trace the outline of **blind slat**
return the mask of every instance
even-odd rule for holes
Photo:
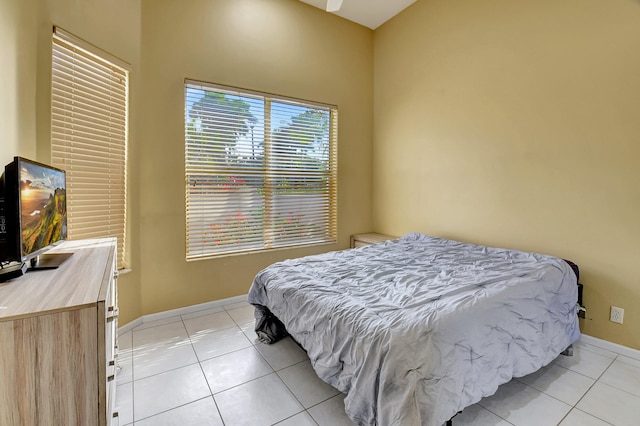
[[[69,237],[74,239],[108,237],[116,237],[118,241],[118,268],[125,268],[127,126],[128,116],[128,71],[113,63],[98,51],[91,51],[88,44],[56,29],[53,39],[52,54],[52,86],[51,153],[52,163],[67,172],[68,214]]]
[[[185,192],[187,261],[221,255],[336,241],[337,233],[337,108],[304,101],[279,98],[268,95],[200,83],[185,82]]]

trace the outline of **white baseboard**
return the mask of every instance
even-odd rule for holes
[[[167,318],[179,315],[183,315],[203,310],[219,307],[230,304],[237,303],[246,302],[247,298],[247,294],[239,296],[213,301],[200,304],[152,314],[144,315],[126,324],[118,329],[118,333],[121,334],[125,333],[142,324]]]
[[[602,349],[608,350],[633,359],[640,360],[640,350],[638,350],[621,345],[594,337],[588,335],[582,334],[579,341],[583,343],[589,344],[598,347]]]
[[[121,335],[125,333],[142,324],[143,322],[143,317],[139,317],[123,326],[118,328],[118,334]]]

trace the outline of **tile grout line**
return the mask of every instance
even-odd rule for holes
[[[593,382],[576,403],[573,408],[586,413],[600,420],[605,421],[604,420],[592,414],[579,409],[577,406],[593,388],[600,380],[602,377],[618,357],[620,355],[616,353],[604,370],[600,374],[597,379]],[[604,421],[607,423],[610,423],[608,422]]]
[[[560,425],[574,409],[579,411],[583,411],[576,407],[595,385],[605,373],[617,358],[620,355],[616,353],[604,370],[600,374],[580,397],[567,413],[563,417],[556,425]],[[555,365],[581,375],[590,379],[594,379],[583,374],[561,365]],[[604,421],[604,420],[590,413],[584,412],[587,414]],[[589,352],[600,355],[597,352],[586,350]],[[558,400],[562,403],[563,401]],[[547,395],[552,397],[552,395]]]
[[[246,325],[252,323],[250,321],[246,321],[240,324],[230,315],[228,310],[223,306],[224,311],[228,314],[241,332],[251,343],[251,348],[256,351],[263,361],[271,368],[271,372],[252,379],[219,392],[218,394],[254,381],[267,376],[273,374],[277,377],[300,405],[303,409],[303,410],[279,421],[273,424],[274,426],[302,413],[306,413],[307,410],[299,399],[295,394],[282,379],[277,372],[289,367],[287,367],[277,370],[273,367],[261,352],[257,348],[255,343],[251,341],[242,328],[243,325]],[[229,310],[241,309],[244,307],[237,307]],[[299,362],[291,365],[292,366],[304,362],[303,360]],[[309,414],[313,421],[317,424],[311,415]],[[215,394],[214,396],[214,402],[215,400]]]
[[[283,419],[273,424],[276,425],[285,421],[286,420],[301,414],[306,413],[317,426],[319,424],[314,417],[309,412],[309,408],[312,408],[325,402],[334,397],[335,395],[319,402],[307,408],[289,386],[287,385],[278,372],[286,369],[306,362],[306,360],[299,361],[286,367],[276,370],[269,362],[256,346],[255,342],[251,342],[252,346],[260,356],[267,364],[273,370],[273,374],[275,374],[285,387],[298,402],[302,408],[300,412]],[[240,324],[232,316],[231,318],[238,326],[242,332],[246,336],[242,327],[243,326],[251,323],[251,321],[246,321]],[[230,310],[237,309],[242,309],[242,307],[237,307]],[[230,313],[225,307],[225,312]]]
[[[130,383],[132,387],[132,399],[131,403],[132,407],[132,424],[136,423],[135,412],[135,382],[156,376],[168,372],[174,371],[185,367],[194,365],[197,363],[209,390],[209,396],[185,403],[173,408],[159,412],[138,420],[139,421],[153,417],[210,397],[212,398],[219,417],[224,425],[225,423],[214,395],[201,362],[216,358],[216,357],[207,358],[206,360],[200,360],[194,346],[191,334],[189,332],[185,323],[185,319],[178,315],[175,321],[168,321],[157,325],[145,327],[137,331],[141,331],[164,325],[173,324],[179,321],[181,322],[192,350],[196,358],[196,362],[164,371],[139,379],[135,379],[135,375],[133,362],[135,347],[133,340],[133,331],[136,329],[131,329],[131,373],[132,379]],[[248,338],[235,319],[229,315],[228,311],[223,308],[220,312],[225,312],[233,322],[237,330],[241,332],[244,337],[251,343],[251,347],[264,359],[261,353],[255,349],[254,345]],[[272,375],[275,371],[265,358],[266,363],[272,369]],[[230,354],[246,348],[243,348],[227,353]],[[230,329],[235,327],[233,325],[227,328]],[[227,330],[225,328],[218,331]],[[217,356],[227,355],[221,354]]]
[[[294,398],[300,405],[302,407],[302,411],[299,412],[294,414],[293,415],[288,417],[289,418],[307,411],[305,410],[307,410],[303,403],[300,400],[296,394],[289,387],[280,376],[278,372],[273,371],[276,376],[287,390]],[[286,418],[274,423],[274,425],[283,421],[287,419]]]
[[[196,402],[204,400],[208,398],[212,398],[212,395],[209,395],[180,405],[175,407],[158,412],[148,416],[141,419],[136,420],[131,424],[135,424],[135,422],[139,422],[157,416],[161,414],[167,413],[176,409],[181,408]]]
[[[196,355],[196,359],[198,359],[198,365],[203,375],[208,388],[215,407],[223,426],[226,424],[219,407],[206,374],[202,365],[202,361],[200,361],[196,351],[194,346],[193,348],[193,342],[191,342],[192,348]],[[186,323],[185,326],[186,329]],[[183,322],[184,324],[184,319]]]
[[[546,366],[552,365],[559,367],[588,378],[594,381],[573,406],[557,398],[556,397],[538,389],[520,380],[522,378],[513,378],[519,383],[523,384],[523,385],[549,397],[561,403],[570,407],[569,411],[561,419],[556,426],[561,424],[571,412],[574,408],[580,411],[577,407],[578,404],[591,389],[600,379],[617,358],[620,354],[614,353],[615,355],[600,375],[595,380],[592,378],[563,366],[555,363],[555,359]],[[495,415],[501,419],[510,423],[507,419],[505,419],[498,414],[490,410],[478,401],[478,404],[483,408]],[[600,420],[603,420],[598,417],[594,416]],[[589,352],[596,353],[596,352],[589,351]]]
[[[561,420],[557,425],[560,425],[569,415],[573,410],[577,410],[583,412],[588,415],[592,416],[610,425],[610,423],[601,418],[590,413],[584,411],[577,407],[577,406],[584,398],[595,385],[599,382],[602,377],[615,361],[618,358],[619,354],[609,351],[610,352],[616,354],[610,361],[605,368],[600,374],[582,395],[565,416]],[[590,377],[566,367],[558,365],[558,367],[564,368],[575,373],[582,375],[585,377],[592,378]],[[584,349],[589,352],[600,355],[596,351],[591,351],[587,348]]]
[[[272,370],[271,373],[256,378],[243,383],[244,384],[274,373],[303,409],[302,411],[280,420],[271,426],[274,426],[305,412],[317,426],[318,424],[315,418],[308,412],[308,408],[300,401],[298,397],[283,380],[278,373],[279,372],[287,368],[304,363],[306,360],[299,361],[289,366],[276,370],[269,362],[258,348],[255,342],[252,342],[241,327],[251,323],[251,321],[246,321],[240,324],[232,317],[232,319],[251,343],[253,348]],[[309,408],[315,407],[315,406],[327,401],[333,397],[321,401]],[[237,309],[242,309],[242,307],[237,307],[230,310]],[[225,312],[229,312],[225,307]],[[243,384],[233,386],[237,387]]]
[[[608,385],[604,382],[600,382],[600,380],[618,358],[621,354],[616,353],[614,357],[611,360],[611,361],[598,377],[589,388],[580,398],[576,404],[573,408],[577,410],[587,414],[610,425],[611,423],[597,416],[596,415],[580,409],[578,405],[596,384],[596,383],[600,383],[606,386],[609,386],[622,392],[628,393],[624,389],[620,389],[614,386]]]

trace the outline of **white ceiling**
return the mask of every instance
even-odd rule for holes
[[[416,1],[417,0],[343,0],[341,9],[337,12],[332,12],[339,16],[370,28],[375,29]],[[300,0],[300,1],[319,8],[325,10],[327,0]]]

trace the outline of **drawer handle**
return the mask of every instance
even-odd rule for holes
[[[108,308],[107,319],[107,321],[111,321],[116,318],[117,318],[119,313],[119,309],[112,306]]]
[[[112,360],[108,362],[107,375],[107,381],[110,382],[114,380],[116,375],[117,369],[115,365],[115,362],[116,361]]]

